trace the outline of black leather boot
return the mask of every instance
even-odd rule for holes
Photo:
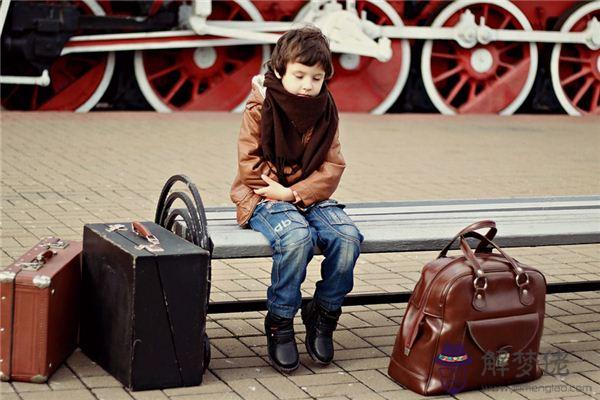
[[[265,332],[267,336],[268,354],[275,368],[281,372],[288,373],[293,371],[299,367],[299,356],[296,344],[293,323],[293,319],[284,318],[268,312],[265,321]]]
[[[306,335],[305,342],[308,353],[313,360],[321,365],[328,365],[332,360],[334,355],[333,334],[337,326],[337,322],[341,313],[341,308],[334,311],[328,311],[314,301],[311,301],[302,307],[301,316],[306,328]]]

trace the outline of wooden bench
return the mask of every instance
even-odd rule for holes
[[[545,197],[478,200],[415,201],[349,204],[346,209],[365,237],[361,247],[361,253],[374,253],[441,250],[448,241],[462,228],[478,220],[491,219],[497,222],[498,234],[495,242],[503,247],[527,247],[600,243],[600,196],[577,196],[573,197]],[[233,208],[206,208],[208,229],[214,244],[213,259],[224,259],[254,257],[268,257],[273,254],[267,241],[260,233],[238,227],[235,221],[235,212]],[[411,292],[351,294],[346,297],[345,305],[358,305],[407,302]],[[266,310],[266,299],[218,302],[211,302],[209,306],[210,313]],[[600,280],[578,282],[552,283],[548,284],[548,293],[600,290]]]

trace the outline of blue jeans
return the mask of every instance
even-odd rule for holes
[[[270,201],[261,203],[257,206],[249,223],[252,229],[262,233],[268,240],[273,250],[273,262],[271,274],[271,284],[267,291],[267,307],[270,312],[281,317],[293,318],[301,305],[301,284],[305,280],[307,266],[314,254],[315,243],[326,256],[321,264],[321,280],[317,282],[314,297],[319,304],[327,310],[332,311],[341,308],[345,295],[353,289],[353,269],[360,253],[360,244],[363,240],[363,236],[349,217],[343,210],[344,206],[333,200],[325,200],[310,207],[305,211],[301,211],[290,203],[279,201]]]

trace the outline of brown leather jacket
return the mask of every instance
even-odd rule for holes
[[[276,168],[270,163],[260,158],[260,125],[262,105],[264,98],[265,89],[262,85],[262,76],[258,76],[253,79],[252,90],[244,111],[238,142],[238,172],[231,188],[230,196],[237,209],[237,221],[240,226],[246,226],[262,197],[254,193],[253,189],[266,186],[265,182],[260,178],[263,173],[278,182],[277,176],[272,171]],[[328,199],[335,192],[345,168],[345,162],[340,150],[339,133],[338,129],[326,158],[321,167],[303,180],[299,180],[302,171],[300,170],[290,177],[291,189],[297,192],[300,199],[297,203],[300,207],[307,207],[316,202]],[[312,132],[308,131],[302,139],[305,144],[309,142]]]

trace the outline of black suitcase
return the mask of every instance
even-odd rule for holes
[[[82,262],[82,308],[80,338],[80,347],[86,354],[131,390],[157,389],[200,384],[210,358],[208,340],[205,333],[207,303],[209,288],[210,253],[152,222],[141,223],[89,224],[84,227]]]

